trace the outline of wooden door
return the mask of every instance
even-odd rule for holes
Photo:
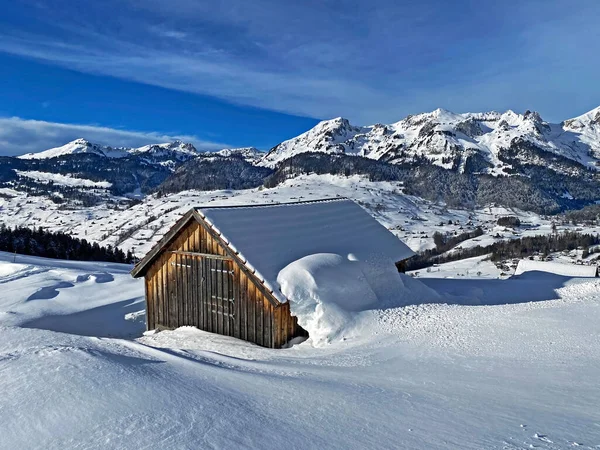
[[[197,327],[206,331],[232,336],[234,332],[234,276],[232,260],[221,257],[211,257],[212,255],[203,254],[195,258],[193,264],[195,292],[194,299],[197,312]]]
[[[210,296],[209,300],[211,306],[210,311],[212,326],[212,331],[221,334],[231,336],[234,334],[234,304],[235,300],[233,297],[233,262],[228,259],[221,259],[205,258],[205,266],[210,279],[208,282],[210,283]]]

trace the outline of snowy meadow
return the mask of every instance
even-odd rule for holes
[[[215,448],[402,448],[455,449],[600,448],[600,393],[597,382],[600,371],[600,283],[595,279],[578,279],[532,273],[506,280],[488,279],[401,278],[408,292],[418,293],[403,306],[352,311],[327,343],[318,344],[311,339],[286,349],[273,350],[188,327],[144,335],[143,283],[129,277],[130,265],[49,260],[3,253],[0,257],[0,387],[0,448]]]

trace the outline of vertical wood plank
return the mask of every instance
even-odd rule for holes
[[[185,321],[186,325],[193,325],[192,311],[193,305],[193,300],[190,293],[190,278],[191,272],[190,272],[188,256],[182,255],[181,259],[182,265],[182,276],[184,283],[183,289],[184,293],[184,301],[185,307],[184,311],[185,315]],[[184,249],[189,249],[189,236],[190,232],[189,228],[186,232],[187,238],[184,244]]]
[[[214,261],[216,284],[217,310],[217,318],[218,322],[219,334],[225,335],[224,306],[223,298],[222,271],[222,261],[218,260]]]
[[[202,303],[203,325],[203,329],[208,331],[210,330],[209,321],[209,313],[207,295],[208,283],[206,275],[205,265],[205,261],[202,257],[199,262],[201,273],[201,289]]]
[[[198,263],[199,279],[199,297],[201,312],[201,322],[203,330],[208,330],[207,325],[206,305],[205,292],[205,286],[203,266],[203,259],[199,258],[197,262]],[[202,253],[203,249],[202,245],[204,228],[199,225],[197,233],[198,240],[197,245],[197,251]]]
[[[163,299],[162,308],[162,316],[163,320],[162,324],[167,327],[169,323],[169,305],[168,282],[168,274],[167,269],[168,259],[166,254],[161,257],[161,281],[162,301]]]
[[[240,271],[240,297],[241,321],[241,335],[244,340],[248,340],[248,295],[247,291],[248,287],[246,275]]]
[[[178,259],[179,264],[177,265],[178,281],[179,279],[178,286],[179,286],[178,293],[178,298],[180,309],[180,326],[188,325],[187,320],[187,308],[188,306],[186,292],[186,279],[185,281],[186,271],[184,266],[185,264],[185,256],[179,254]]]
[[[160,323],[158,315],[159,315],[161,306],[160,301],[160,265],[154,273],[154,286],[153,284],[154,290],[154,329]]]
[[[228,271],[231,272],[228,276],[229,294],[232,300],[229,304],[231,313],[230,322],[230,335],[235,337],[239,337],[239,325],[236,325],[238,320],[237,309],[237,299],[236,301],[237,293],[236,282],[235,269],[235,265],[233,261],[227,262]]]
[[[169,293],[168,298],[168,307],[169,313],[167,327],[176,327],[177,318],[176,309],[176,286],[174,266],[175,260],[174,254],[172,257],[167,260],[167,288]]]
[[[275,348],[279,348],[279,344],[280,338],[279,340],[281,321],[281,308],[273,308],[273,323],[274,321],[273,328],[273,347]]]
[[[180,279],[181,271],[178,266],[180,262],[180,255],[175,255],[175,264],[171,267],[173,268],[175,284],[174,288],[175,292],[175,302],[176,320],[175,327],[179,327],[182,323],[181,316],[181,286]]]
[[[155,290],[156,280],[155,275],[156,271],[156,267],[154,265],[150,272],[151,276],[146,275],[148,283],[148,294],[147,301],[146,320],[147,330],[151,330],[155,328],[155,322],[156,300]]]
[[[200,295],[198,287],[198,262],[198,258],[194,257],[195,258],[191,258],[192,262],[192,295],[195,308],[194,320],[196,328],[202,329],[201,322],[201,312]],[[198,241],[198,234],[199,226],[196,222],[195,227],[193,231],[191,247],[192,251],[197,251]]]
[[[218,269],[218,260],[211,260],[211,273],[213,284],[213,288],[212,297],[214,301],[215,305],[214,309],[215,311],[216,329],[217,334],[222,334],[222,316],[218,313],[221,311],[220,307],[219,296],[220,286],[220,282],[217,271]]]
[[[240,279],[239,268],[236,264],[232,263],[233,277],[232,276],[233,297],[234,301],[233,305],[234,317],[233,323],[234,333],[234,337],[241,338],[240,305],[240,297],[239,293],[240,289]]]
[[[196,288],[198,307],[198,328],[205,330],[205,324],[204,319],[205,317],[203,299],[203,294],[202,271],[202,262],[201,258],[194,258],[195,262],[195,266],[194,269],[196,273],[195,277],[196,279]]]
[[[221,274],[223,297],[223,312],[224,332],[227,336],[231,336],[232,334],[230,330],[230,301],[229,288],[228,261],[220,260],[222,270]]]
[[[194,232],[193,251],[198,252],[200,251],[200,225],[196,224],[196,226]]]
[[[150,330],[150,326],[151,318],[150,316],[151,312],[151,305],[152,299],[151,292],[151,279],[147,273],[144,279],[145,290],[146,310],[146,330]]]
[[[279,349],[283,344],[283,320],[284,310],[283,306],[278,307],[277,335],[277,343]]]
[[[263,298],[264,311],[263,330],[263,342],[266,347],[272,347],[271,340],[271,328],[272,306],[269,301],[265,298]]]
[[[248,340],[256,343],[256,312],[254,290],[254,285],[249,278],[248,281],[248,335],[249,333]]]
[[[206,323],[205,330],[208,331],[212,331],[211,324],[211,317],[210,313],[208,291],[209,293],[209,278],[207,275],[206,267],[207,261],[202,257],[200,261],[202,266],[202,275],[204,278],[204,282],[203,291],[205,312],[206,316],[205,319]]]
[[[186,263],[189,267],[186,268],[188,275],[188,299],[190,303],[190,324],[198,328],[197,311],[197,298],[194,294],[195,290],[195,270],[194,262],[196,258],[192,257],[186,256]]]
[[[175,255],[175,268],[176,289],[177,321],[177,327],[184,325],[183,309],[184,309],[183,283],[182,279],[183,271],[181,265],[182,255]]]
[[[223,265],[225,268],[225,284],[227,295],[227,322],[229,325],[229,336],[235,336],[235,325],[234,321],[235,317],[235,307],[233,295],[233,273],[229,273],[233,271],[232,261],[223,261]]]
[[[156,267],[153,268],[152,276],[150,279],[150,292],[151,298],[150,311],[148,319],[148,324],[152,329],[156,328],[156,300],[157,302],[156,295]]]
[[[186,268],[188,285],[187,286],[188,297],[189,307],[189,315],[190,325],[197,326],[197,322],[196,315],[197,309],[196,305],[197,303],[197,299],[194,295],[194,280],[193,261],[195,258],[188,256],[185,257],[187,266]],[[188,251],[191,251],[193,247],[193,228],[191,228],[189,232],[188,241],[187,245]]]
[[[262,309],[260,300],[262,295],[256,288],[256,285],[253,284],[253,302],[255,310],[255,342],[260,345],[262,345],[262,324],[261,319]]]
[[[213,297],[215,288],[215,284],[214,273],[211,269],[213,268],[212,260],[208,259],[205,259],[207,270],[207,278],[210,280],[208,292],[208,299],[210,303],[211,329],[212,332],[218,333],[218,323],[216,311],[216,303]]]
[[[275,324],[274,315],[275,310],[275,306],[274,305],[270,305],[270,312],[269,316],[270,324],[270,348],[275,348],[274,328]]]
[[[283,319],[282,326],[282,340],[281,345],[285,345],[288,341],[288,333],[290,316],[289,311],[289,304],[287,303],[283,306],[282,315]]]
[[[185,257],[186,265],[187,291],[188,303],[188,319],[189,325],[197,326],[196,315],[196,299],[193,294],[193,285],[194,287],[193,278],[193,266],[192,264],[193,258],[187,256]]]
[[[202,299],[201,294],[202,296],[201,287],[201,275],[199,263],[200,262],[199,258],[194,258],[194,268],[195,276],[194,274],[195,286],[195,294],[197,305],[197,318],[198,328],[203,329],[203,317],[202,302],[201,304]]]
[[[164,325],[164,284],[162,274],[163,266],[162,262],[164,258],[161,256],[158,260],[158,264],[159,266],[157,272],[157,296],[158,300],[157,309],[157,324]]]

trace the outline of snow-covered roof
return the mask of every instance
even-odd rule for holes
[[[255,274],[275,296],[279,301],[287,301],[278,289],[277,277],[280,271],[292,262],[309,255],[327,253],[337,254],[349,259],[362,261],[377,260],[383,258],[393,261],[403,260],[414,255],[413,251],[362,208],[351,200],[343,199],[258,206],[216,207],[197,208],[197,211],[221,236]]]
[[[572,277],[595,277],[597,272],[597,265],[591,265],[593,266],[569,264],[553,262],[537,261],[527,259],[519,261],[514,275],[520,275],[526,272],[534,272],[534,271],[550,273],[563,276]]]

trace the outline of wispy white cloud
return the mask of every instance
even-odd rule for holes
[[[207,141],[192,135],[182,135],[151,132],[124,130],[92,125],[70,124],[23,119],[18,117],[11,117],[7,118],[0,118],[0,155],[20,155],[25,153],[36,152],[63,145],[68,142],[78,138],[84,138],[92,142],[105,145],[128,147],[137,147],[148,144],[169,142],[179,139],[185,142],[191,142],[200,150],[216,150],[228,147],[228,144]]]
[[[64,7],[39,11],[30,6],[23,14],[36,19],[35,26],[15,28],[0,21],[0,51],[36,59],[88,73],[108,75],[177,90],[213,96],[236,103],[312,117],[327,118],[342,115],[362,123],[399,120],[403,115],[443,106],[457,111],[510,107],[536,108],[539,102],[549,111],[557,111],[568,97],[572,109],[581,97],[582,83],[573,83],[571,67],[575,66],[587,85],[600,69],[600,61],[588,56],[600,52],[600,9],[596,0],[583,0],[573,9],[567,0],[496,3],[481,4],[475,0],[404,2],[385,0],[376,2],[332,1],[283,2],[278,0],[225,0],[218,2],[137,0],[99,2],[87,2],[84,9],[76,2],[64,1]],[[560,83],[564,96],[552,103],[543,86],[554,89]],[[567,52],[555,52],[555,48],[564,48],[565,36],[569,42],[583,43]]]

